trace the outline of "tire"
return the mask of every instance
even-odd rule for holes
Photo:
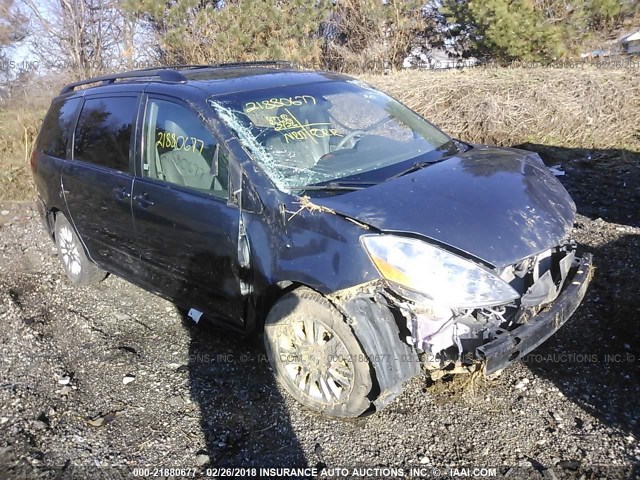
[[[368,396],[374,383],[371,366],[359,342],[344,318],[326,298],[314,291],[303,287],[285,295],[270,310],[265,323],[264,342],[268,358],[279,382],[297,401],[311,409],[333,417],[357,417],[367,411],[372,404]]]
[[[89,259],[80,240],[71,224],[62,213],[58,213],[55,218],[55,241],[59,257],[66,275],[72,284],[79,286],[86,286],[98,283],[106,277],[107,273],[102,270]]]

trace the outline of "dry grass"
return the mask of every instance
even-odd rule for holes
[[[362,76],[363,79],[395,96],[453,136],[471,142],[504,145],[536,144],[549,146],[594,149],[615,149],[640,152],[640,77],[636,70],[561,69],[539,68],[535,69],[473,69],[443,72],[402,72],[381,76]],[[59,84],[50,88],[32,87],[12,97],[10,103],[0,103],[0,199],[27,199],[33,196],[28,160],[35,136],[52,96],[58,92]]]
[[[470,142],[500,145],[516,145],[526,143],[595,149],[619,148],[640,151],[640,132],[638,122],[640,111],[640,77],[635,69],[622,70],[588,69],[519,68],[515,69],[473,69],[443,72],[401,72],[385,76],[362,76],[364,80],[391,94],[439,126],[450,135]]]
[[[59,83],[47,83],[45,84],[31,85],[25,88],[13,88],[11,97],[0,101],[0,199],[23,200],[33,198],[34,194],[31,174],[29,167],[29,161],[36,137],[53,95],[59,91]]]
[[[24,200],[33,197],[32,181],[29,169],[29,161],[34,142],[40,125],[46,112],[46,107],[22,106],[14,106],[9,109],[0,110],[0,153],[0,199]]]

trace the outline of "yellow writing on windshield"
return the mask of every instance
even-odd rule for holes
[[[332,136],[344,137],[344,135],[334,128],[331,128],[331,123],[302,123],[286,108],[285,113],[278,115],[265,117],[268,123],[273,126],[275,131],[284,132],[284,139],[287,144],[293,141],[300,141],[310,139],[315,142],[315,138],[320,138]]]
[[[315,142],[315,138],[320,138],[332,136],[337,136],[341,137],[345,135],[338,132],[338,130],[331,128],[319,128],[313,127],[311,128],[306,128],[294,131],[285,132],[284,136],[284,140],[288,143],[293,140],[300,141],[310,139]]]
[[[275,131],[281,131],[293,128],[299,128],[299,121],[291,115],[287,114],[282,114],[278,116],[269,116],[265,117],[267,121],[270,125],[274,127]]]
[[[244,108],[245,113],[250,113],[256,110],[271,110],[283,107],[298,106],[305,104],[309,104],[316,105],[317,103],[316,99],[312,96],[308,95],[297,95],[299,96],[274,98],[257,101],[246,102]]]

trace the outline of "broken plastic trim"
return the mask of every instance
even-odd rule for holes
[[[386,288],[384,282],[379,279],[335,292],[327,297],[342,314],[359,340],[371,363],[379,389],[373,402],[377,409],[382,409],[392,401],[402,390],[402,383],[420,373],[420,361],[414,348],[401,339],[400,327],[394,317],[393,308],[382,294]]]
[[[559,273],[560,277],[559,281],[554,280],[552,272],[552,268],[548,270],[535,281],[521,298],[521,305],[525,307],[532,307],[543,306],[550,303],[556,299],[565,285],[567,277],[571,268],[576,260],[575,254],[575,250],[570,250],[558,263]]]
[[[511,331],[505,332],[490,342],[476,349],[476,356],[482,359],[486,362],[485,374],[488,375],[504,368],[529,353],[551,336],[567,321],[579,306],[585,294],[593,273],[592,258],[591,254],[585,254],[578,263],[577,270],[573,276],[568,276],[569,283],[554,302],[541,312],[534,316],[526,323]]]

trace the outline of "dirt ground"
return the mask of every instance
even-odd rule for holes
[[[341,467],[421,467],[425,476],[446,478],[462,467],[497,467],[497,478],[629,478],[639,474],[640,394],[640,294],[640,165],[637,154],[621,151],[582,151],[529,146],[542,152],[548,162],[563,161],[561,180],[575,198],[579,211],[574,236],[581,249],[595,254],[596,274],[582,306],[557,335],[495,380],[482,382],[473,389],[462,377],[429,385],[423,377],[409,381],[403,394],[380,414],[348,422],[324,418],[303,409],[276,385],[259,340],[247,340],[205,324],[193,325],[170,303],[112,276],[97,286],[76,289],[65,280],[55,252],[31,203],[0,204],[0,478],[103,478],[125,476],[135,467],[185,467],[204,475],[208,466]]]

